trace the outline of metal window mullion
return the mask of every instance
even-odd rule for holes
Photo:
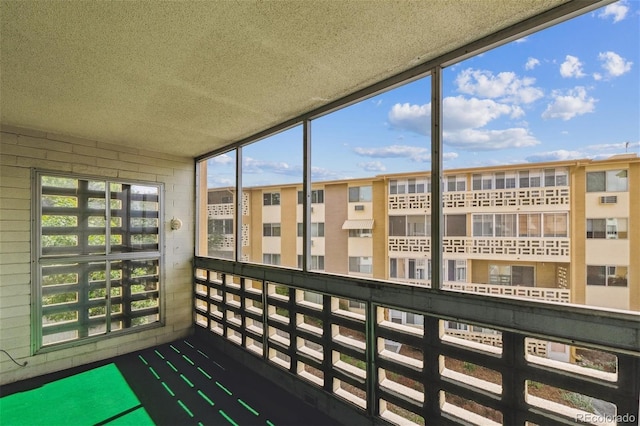
[[[442,70],[441,66],[437,66],[432,69],[431,78],[431,168],[431,245],[432,272],[431,289],[440,289],[443,275],[442,249],[443,243],[443,231],[441,225],[443,221],[442,195],[443,189],[442,156]]]
[[[311,256],[311,121],[306,119],[303,123],[303,255],[302,270],[307,271],[312,267]]]
[[[122,238],[121,245],[127,248],[132,247],[131,235],[131,220],[132,196],[131,185],[122,183],[123,190],[125,185],[128,187],[124,197],[117,197],[121,201],[122,221],[121,225],[122,233]],[[107,207],[107,211],[111,212],[110,211],[110,198],[109,198]]]
[[[108,256],[111,252],[111,209],[110,207],[111,193],[110,189],[111,183],[110,181],[105,181],[105,234],[105,254]]]
[[[106,301],[105,308],[105,313],[106,325],[105,329],[107,334],[111,332],[111,282],[110,278],[111,266],[111,261],[106,261],[105,270],[106,275],[105,282],[105,289],[106,293],[105,297]]]
[[[242,160],[243,156],[242,151],[242,147],[238,147],[236,150],[236,177],[235,184],[236,188],[235,207],[235,237],[234,241],[235,259],[238,262],[242,260],[242,234],[243,216],[242,212],[243,198],[242,175]]]
[[[81,253],[88,253],[89,241],[89,215],[87,212],[89,208],[88,185],[88,181],[83,179],[78,179],[78,223],[77,234],[79,239],[78,244]],[[89,274],[87,270],[89,262],[79,269],[78,285],[78,299],[79,303],[78,310],[78,338],[88,337],[89,323],[88,301],[89,303]]]
[[[31,201],[32,209],[32,229],[35,229],[35,237],[32,242],[32,276],[36,277],[35,285],[32,285],[31,306],[31,327],[32,331],[31,344],[31,354],[34,354],[42,346],[43,332],[42,303],[42,246],[42,175],[34,170],[32,173],[32,183],[37,195],[33,196]]]
[[[110,208],[111,193],[110,189],[111,185],[111,181],[106,181],[105,184],[105,253],[106,261],[105,270],[106,274],[105,281],[105,289],[106,293],[105,297],[106,301],[106,333],[111,333],[111,284],[110,280],[111,264],[111,260],[107,260],[110,256],[111,252],[111,206]]]

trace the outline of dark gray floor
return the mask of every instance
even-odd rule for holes
[[[4,386],[0,391],[2,396],[34,388],[70,375],[111,363],[116,365],[156,425],[255,425],[272,426],[295,425],[328,425],[337,424],[331,418],[288,393],[273,383],[252,374],[240,364],[209,347],[195,337],[186,339],[88,365]],[[100,424],[117,423],[119,419],[115,418]]]

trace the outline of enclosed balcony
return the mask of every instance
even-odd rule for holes
[[[640,135],[625,115],[639,112],[637,72],[637,3],[602,0],[463,2],[177,2],[72,3],[1,2],[0,300],[0,417],[9,424],[191,424],[542,425],[552,424],[637,425],[640,413],[640,264],[640,222],[633,206],[640,205],[640,158],[634,154]],[[422,176],[411,194],[391,193],[388,175],[407,180]],[[389,233],[395,216],[423,216],[405,221],[404,234]],[[574,34],[594,34],[614,47],[585,43]],[[502,69],[490,68],[499,56],[519,60]],[[415,263],[400,272],[392,260]],[[545,51],[561,46],[552,59],[536,52]],[[577,58],[578,46],[594,56]]]

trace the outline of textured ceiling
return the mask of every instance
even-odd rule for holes
[[[171,154],[195,157],[256,133],[318,107],[563,3],[563,0],[486,0],[354,1],[80,2],[1,1],[1,123],[119,144],[134,145]]]

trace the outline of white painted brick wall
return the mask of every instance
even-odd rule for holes
[[[99,142],[27,129],[4,126],[0,134],[0,348],[7,351],[20,362],[28,361],[27,367],[21,368],[12,363],[5,354],[0,353],[0,385],[103,359],[186,336],[192,328],[191,305],[191,266],[194,243],[195,193],[194,160],[115,144]],[[32,168],[75,173],[108,178],[132,179],[163,183],[165,207],[165,263],[164,267],[165,327],[114,337],[65,349],[36,354],[31,354],[31,224]],[[174,216],[184,221],[181,231],[171,231],[168,223]]]

